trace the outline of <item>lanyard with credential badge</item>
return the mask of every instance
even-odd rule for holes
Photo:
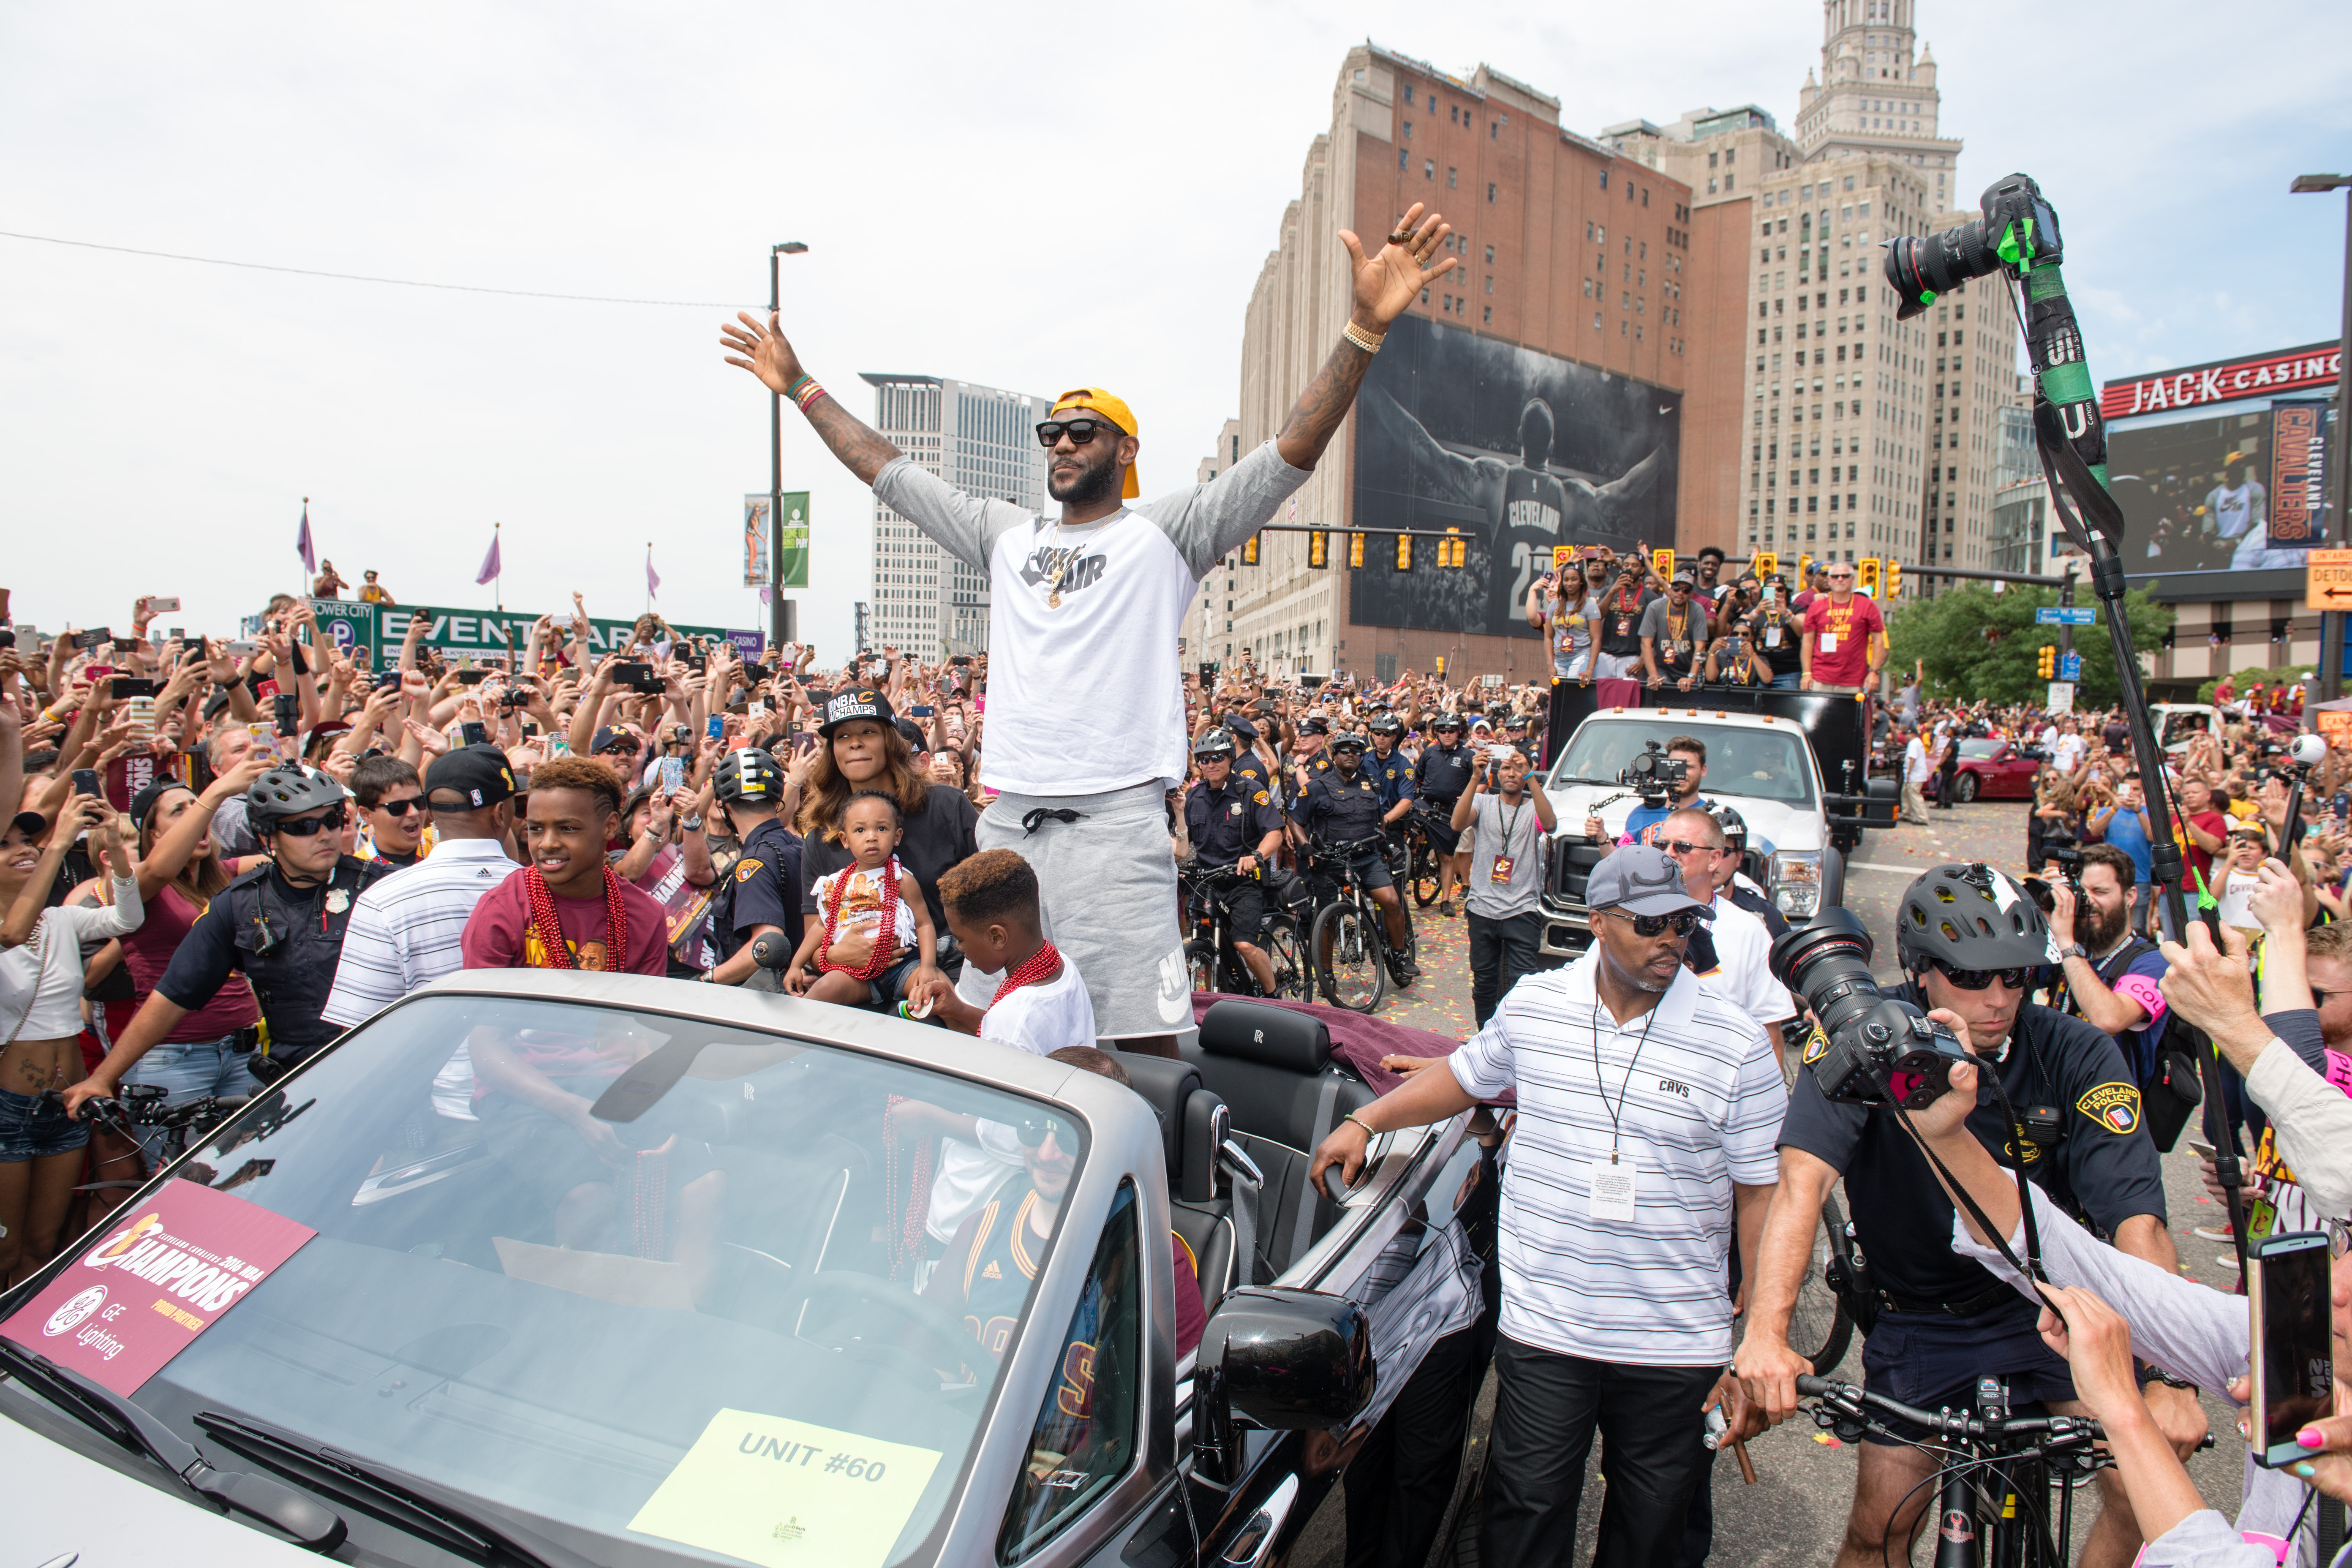
[[[1588,1212],[1590,1219],[1632,1221],[1636,1217],[1637,1169],[1632,1163],[1620,1161],[1622,1113],[1630,1094],[1631,1079],[1658,1008],[1655,1003],[1648,1011],[1643,1028],[1626,1068],[1616,1106],[1611,1107],[1607,1099],[1598,1041],[1598,1018],[1601,1005],[1596,975],[1595,994],[1591,1021],[1591,1043],[1596,1073],[1596,1088],[1612,1123],[1612,1140],[1609,1165],[1592,1167]]]

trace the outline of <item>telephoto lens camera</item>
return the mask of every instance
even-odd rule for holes
[[[1923,312],[1937,297],[1973,279],[1987,277],[2021,259],[2029,266],[2055,266],[2063,262],[2063,247],[2057,217],[2032,178],[2016,173],[1988,187],[1980,199],[1980,216],[1952,229],[1931,235],[1898,237],[1887,242],[1884,275],[1898,300],[1897,320],[1909,320]]]
[[[1919,1006],[1880,992],[1869,970],[1874,944],[1862,921],[1845,909],[1834,908],[1777,939],[1769,953],[1773,976],[1801,996],[1818,1022],[1802,1057],[1826,1100],[1868,1105],[1895,1102],[1909,1110],[1921,1109],[1948,1090],[1950,1068],[1969,1059],[1951,1029],[1927,1017]]]
[[[1656,741],[1649,741],[1643,752],[1632,759],[1620,773],[1619,784],[1638,793],[1645,805],[1654,807],[1663,805],[1678,791],[1688,776],[1688,760],[1666,755]]]

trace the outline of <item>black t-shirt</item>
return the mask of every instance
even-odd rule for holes
[[[2145,1129],[2136,1083],[2114,1041],[2087,1024],[2032,1004],[2022,1005],[1999,1077],[2011,1105],[2022,1116],[2032,1105],[2056,1107],[2063,1134],[2053,1149],[2024,1142],[2027,1173],[2062,1209],[2079,1209],[2107,1236],[2134,1215],[2166,1215],[2158,1154]],[[1808,1070],[1799,1072],[1778,1142],[1815,1155],[1843,1172],[1855,1237],[1878,1288],[1914,1302],[1957,1303],[1980,1294],[1996,1283],[1988,1270],[1951,1251],[1953,1206],[1916,1144],[1889,1109],[1829,1102]],[[2011,1144],[1988,1088],[1968,1126],[2006,1166]],[[1919,1001],[1907,988],[1895,994]]]
[[[1793,616],[1776,617],[1767,610],[1759,614],[1756,621],[1755,650],[1761,654],[1774,677],[1801,672],[1801,641],[1803,634],[1801,619]],[[1777,646],[1771,643],[1770,631],[1776,624],[1781,632]]]
[[[1451,802],[1467,788],[1475,770],[1475,750],[1466,744],[1449,747],[1433,744],[1424,749],[1416,765],[1415,777],[1419,796],[1432,802]]]
[[[731,868],[721,907],[725,917],[715,921],[721,961],[733,957],[759,925],[774,925],[797,945],[803,930],[789,891],[799,880],[804,842],[780,821],[771,816],[753,826],[743,839],[741,854]]]
[[[922,890],[937,936],[947,935],[944,909],[937,889],[939,878],[950,868],[978,852],[975,836],[978,812],[968,797],[950,784],[933,784],[929,787],[923,809],[905,821],[903,837],[897,853],[904,868],[912,875]],[[818,912],[814,884],[822,878],[854,863],[855,858],[844,847],[818,833],[805,839],[800,867],[801,907],[803,915]]]
[[[1654,589],[1643,588],[1632,597],[1614,585],[1601,599],[1600,627],[1600,650],[1613,657],[1635,657],[1641,653],[1641,626],[1646,605],[1665,596]]]

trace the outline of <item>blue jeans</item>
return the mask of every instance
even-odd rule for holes
[[[235,1036],[207,1041],[159,1044],[150,1049],[123,1077],[122,1085],[160,1085],[167,1089],[165,1104],[176,1105],[205,1096],[249,1096],[258,1087],[246,1069],[250,1057],[234,1050]],[[165,1158],[163,1129],[140,1129],[141,1146],[152,1172]]]
[[[1771,689],[1800,689],[1801,679],[1801,672],[1788,672],[1774,675],[1769,684]]]

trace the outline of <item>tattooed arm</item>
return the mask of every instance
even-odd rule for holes
[[[1399,222],[1397,233],[1410,233],[1409,242],[1390,242],[1368,258],[1356,234],[1341,229],[1339,236],[1349,255],[1353,277],[1352,324],[1376,336],[1383,334],[1431,281],[1459,265],[1459,258],[1451,254],[1433,266],[1423,265],[1453,231],[1436,213],[1423,217],[1421,204],[1415,204]],[[1294,468],[1313,468],[1356,397],[1372,356],[1344,338],[1303,393],[1276,440],[1278,455]]]
[[[901,454],[895,445],[850,414],[836,397],[828,395],[818,399],[804,411],[808,421],[828,447],[862,482],[870,486],[887,465]],[[784,394],[791,384],[807,373],[781,331],[777,315],[772,312],[763,329],[751,314],[739,311],[740,325],[722,324],[722,347],[728,350],[727,363],[751,372],[774,393]]]

